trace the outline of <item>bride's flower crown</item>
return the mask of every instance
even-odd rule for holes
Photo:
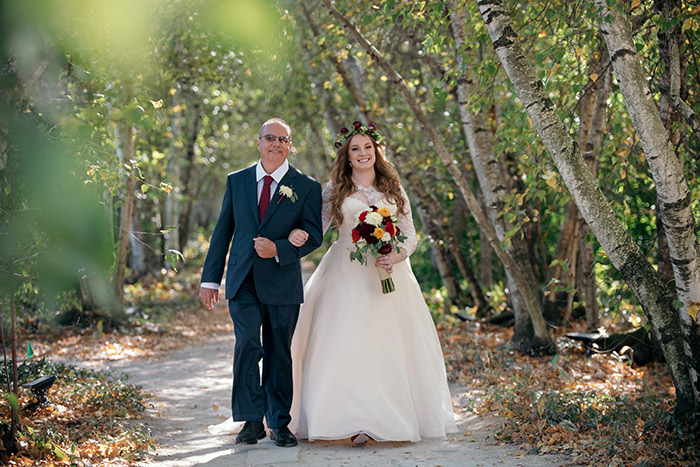
[[[364,127],[361,122],[355,121],[349,129],[345,127],[341,128],[339,138],[335,143],[334,147],[339,148],[350,138],[355,135],[360,134],[368,136],[378,143],[383,143],[384,137],[378,132],[374,123],[370,122]]]

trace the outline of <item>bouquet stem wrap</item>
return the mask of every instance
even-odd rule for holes
[[[376,266],[381,283],[382,293],[385,294],[391,293],[395,291],[395,286],[390,274],[383,268],[379,266]]]

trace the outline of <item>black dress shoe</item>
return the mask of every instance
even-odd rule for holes
[[[284,427],[271,429],[270,438],[274,441],[277,446],[284,447],[291,447],[297,445],[297,440],[290,430],[286,426]]]
[[[236,444],[240,444],[244,443],[251,444],[256,444],[258,440],[265,438],[266,434],[264,427],[262,422],[254,421],[246,421],[242,429],[236,438]]]

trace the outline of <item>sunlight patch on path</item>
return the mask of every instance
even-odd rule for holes
[[[534,466],[557,466],[569,464],[570,460],[562,456],[540,456],[523,453],[517,446],[499,444],[493,436],[499,429],[501,421],[494,417],[480,417],[471,412],[471,401],[477,394],[457,385],[451,385],[459,432],[443,440],[412,443],[380,443],[371,441],[361,446],[354,446],[348,441],[300,441],[298,446],[293,448],[278,448],[268,437],[253,445],[235,445],[235,434],[212,435],[207,427],[220,424],[230,417],[230,396],[232,376],[233,335],[215,337],[195,348],[176,350],[166,358],[105,362],[101,364],[130,375],[129,382],[140,385],[155,396],[143,420],[161,447],[140,465],[171,467],[205,466],[214,467],[276,465],[315,467],[334,465],[395,466],[433,466],[454,467],[468,465]]]

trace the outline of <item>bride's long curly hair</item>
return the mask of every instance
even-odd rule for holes
[[[343,223],[342,202],[357,190],[351,178],[352,174],[349,157],[349,145],[354,136],[347,139],[338,150],[330,175],[331,189],[329,200],[333,220],[339,226]],[[399,175],[393,164],[386,159],[384,148],[372,138],[370,138],[374,147],[376,160],[374,167],[376,177],[374,184],[375,188],[383,194],[388,200],[396,205],[399,213],[406,215],[406,201],[402,195]]]

